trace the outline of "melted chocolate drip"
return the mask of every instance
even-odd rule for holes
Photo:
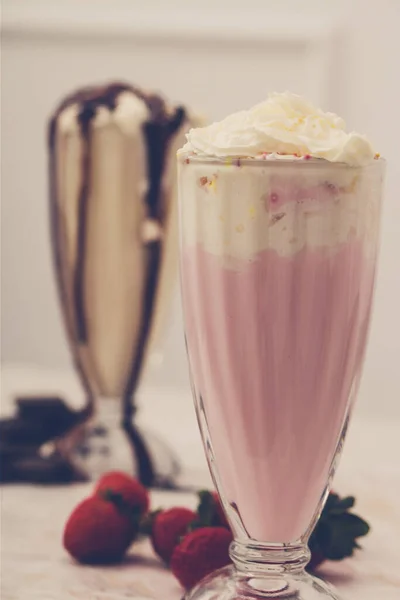
[[[77,255],[79,259],[76,266],[73,291],[76,325],[75,337],[82,343],[88,342],[88,335],[85,312],[84,289],[87,220],[91,173],[91,124],[100,106],[112,111],[116,109],[118,97],[124,92],[131,92],[146,104],[150,114],[148,121],[142,125],[147,149],[148,180],[149,184],[146,200],[148,218],[163,222],[163,201],[161,185],[166,153],[169,141],[185,120],[185,111],[183,107],[178,107],[172,116],[167,113],[164,100],[156,95],[148,95],[126,83],[114,83],[106,86],[84,88],[66,97],[56,110],[49,127],[51,216],[54,251],[61,301],[66,309],[66,294],[61,274],[62,260],[58,239],[60,233],[58,213],[56,161],[56,133],[57,121],[61,113],[68,107],[75,104],[79,106],[78,120],[81,132],[83,145],[81,172],[81,185],[79,197],[79,223],[77,243]],[[151,485],[154,480],[154,472],[151,460],[145,444],[133,422],[135,409],[132,396],[136,388],[151,327],[162,254],[161,241],[152,241],[147,246],[147,280],[144,287],[143,312],[139,336],[133,351],[132,366],[125,388],[124,397],[123,424],[134,445],[139,465],[139,476],[144,484]],[[77,364],[78,369],[82,377],[86,390],[90,389],[82,368]],[[75,352],[75,363],[79,362]]]

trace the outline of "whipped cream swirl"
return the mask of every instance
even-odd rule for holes
[[[375,152],[371,144],[365,136],[354,132],[346,133],[344,120],[333,113],[325,112],[315,107],[300,96],[286,92],[287,93],[274,93],[268,96],[267,100],[246,111],[240,111],[206,127],[191,129],[187,135],[187,142],[182,151],[213,157],[234,157],[267,158],[269,154],[273,158],[303,157],[308,156],[358,166],[367,164],[374,159]]]

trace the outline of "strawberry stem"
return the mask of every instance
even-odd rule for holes
[[[310,538],[309,545],[312,554],[312,558],[308,566],[311,571],[313,569],[326,559],[338,561],[353,555],[355,549],[361,548],[356,539],[368,534],[370,527],[368,523],[360,517],[349,510],[355,506],[355,498],[351,496],[343,498],[340,498],[338,494],[330,493],[327,501],[320,518]]]

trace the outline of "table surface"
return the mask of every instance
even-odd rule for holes
[[[179,600],[183,592],[172,576],[153,555],[147,541],[134,544],[126,562],[117,566],[100,568],[79,566],[73,563],[62,548],[61,542],[63,526],[73,507],[91,491],[88,483],[61,487],[53,486],[6,485],[1,488],[1,600],[117,600],[128,599]],[[334,485],[339,493],[356,495],[357,501],[356,510],[372,525],[372,531],[363,541],[363,549],[350,559],[336,563],[325,563],[319,574],[336,585],[345,600],[400,600],[400,465],[400,423],[373,416],[355,414]],[[165,439],[173,440],[187,473],[202,486],[209,481],[189,394],[162,390],[147,390],[141,394],[141,423],[163,433]],[[11,397],[16,393],[52,391],[79,400],[79,385],[71,373],[49,371],[25,367],[6,367],[2,373],[2,412],[11,412]],[[180,505],[195,507],[195,494],[153,491],[152,507]],[[180,414],[178,429],[176,411]]]

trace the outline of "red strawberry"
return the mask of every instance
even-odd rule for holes
[[[149,505],[149,497],[148,492],[144,486],[135,479],[124,473],[115,471],[105,474],[99,481],[94,491],[94,495],[109,499],[117,503],[119,499],[124,504],[126,509],[133,509],[137,508],[140,515],[144,514],[148,511]]]
[[[151,531],[151,539],[154,551],[168,564],[173,552],[177,544],[179,543],[182,536],[187,533],[189,525],[195,520],[197,515],[194,511],[181,507],[177,507],[168,510],[159,512],[155,515]]]
[[[65,527],[63,539],[64,548],[79,562],[93,564],[115,562],[121,559],[132,542],[138,530],[137,524],[126,516],[120,513],[113,503],[97,497],[91,497],[86,499],[77,506],[70,516]]]
[[[233,538],[231,533],[228,529],[221,527],[205,527],[200,529],[197,529],[187,535],[179,545],[174,550],[171,561],[171,570],[175,576],[184,588],[189,589],[195,585],[204,577],[214,571],[230,563],[229,548]]]

